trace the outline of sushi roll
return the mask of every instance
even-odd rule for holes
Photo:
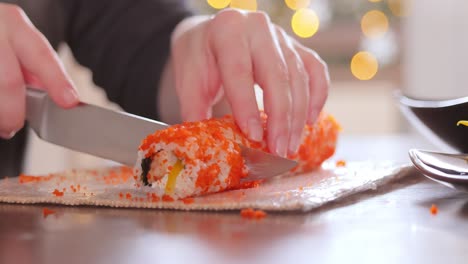
[[[160,197],[168,196],[172,199],[179,199],[191,196],[196,196],[221,191],[239,185],[241,179],[247,175],[247,169],[241,154],[240,146],[235,142],[243,142],[244,138],[230,117],[219,119],[213,119],[200,122],[189,122],[178,125],[172,126],[165,130],[158,131],[144,139],[139,149],[137,163],[134,170],[135,177],[141,184],[153,187]]]
[[[244,136],[232,117],[228,115],[222,118],[215,118],[198,122],[188,122],[172,126],[164,130],[157,131],[144,139],[139,147],[137,162],[134,169],[134,177],[140,185],[153,187],[156,194],[166,200],[174,200],[232,189],[240,186],[242,178],[247,177],[248,171],[241,153],[240,145],[258,149],[268,151],[266,139],[261,142],[252,142]],[[314,126],[305,126],[301,145],[297,154],[289,157],[298,161],[298,166],[291,172],[298,173],[310,171],[320,166],[323,161],[333,155],[340,125],[330,115],[322,114]],[[266,127],[266,117],[263,113],[264,127]]]

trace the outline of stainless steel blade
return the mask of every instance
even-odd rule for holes
[[[280,175],[289,171],[298,165],[296,161],[284,158],[268,153],[258,150],[241,146],[241,152],[246,164],[248,168],[248,176],[243,180],[254,180],[270,178],[276,176]]]
[[[27,109],[26,118],[30,126],[40,138],[51,143],[71,149],[118,162],[130,166],[135,165],[138,147],[143,139],[148,135],[158,130],[168,128],[167,124],[127,113],[123,112],[110,110],[89,104],[83,103],[71,109],[63,109],[55,105],[45,92],[33,89],[27,89]],[[249,172],[248,176],[245,180],[263,179],[283,174],[296,166],[297,162],[261,151],[241,146],[242,154],[245,159]]]
[[[168,128],[167,124],[123,112],[109,110],[96,106],[83,103],[71,109],[63,109],[55,105],[47,95],[46,93],[38,90],[28,89],[27,94],[27,111],[26,118],[29,122],[29,124],[39,137],[46,141],[75,150],[119,162],[126,165],[133,166],[136,161],[136,154],[141,141],[148,135],[158,130]]]

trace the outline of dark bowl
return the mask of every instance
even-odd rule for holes
[[[410,98],[402,95],[397,95],[400,105],[400,109],[408,121],[435,144],[448,151],[452,151],[468,153],[468,127],[462,126],[457,126],[457,122],[461,120],[468,120],[468,97],[459,98],[450,100],[422,100]]]

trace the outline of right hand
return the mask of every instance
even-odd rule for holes
[[[43,35],[37,30],[23,11],[18,6],[0,3],[0,137],[7,139],[13,137],[15,133],[23,127],[25,118],[26,84],[46,90],[54,102],[61,107],[68,108],[75,106],[79,101],[77,93],[70,78],[68,76],[56,53]]]

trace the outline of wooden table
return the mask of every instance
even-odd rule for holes
[[[345,203],[333,204],[309,213],[272,214],[260,221],[242,219],[237,212],[188,212],[80,207],[76,208],[51,206],[58,213],[44,218],[42,214],[43,206],[27,206],[0,204],[0,263],[174,263],[386,263],[468,263],[468,194],[452,190],[427,180],[414,171],[412,176],[378,191],[348,199]],[[421,147],[429,144],[413,136],[344,137],[336,156],[347,160],[384,159],[407,160],[407,149],[414,146]],[[431,215],[429,208],[435,203],[439,209],[438,215]]]

